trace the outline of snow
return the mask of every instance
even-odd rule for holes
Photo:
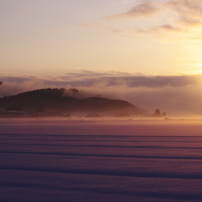
[[[201,189],[202,185],[202,123],[181,122],[124,120],[82,120],[50,119],[0,119],[0,201],[29,201],[33,202],[56,201],[62,202],[71,201],[77,202],[84,201],[102,201],[109,202],[114,201],[118,202],[123,201],[201,201],[202,197]]]

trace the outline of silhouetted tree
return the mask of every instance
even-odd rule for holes
[[[154,113],[155,116],[160,116],[160,110],[158,109],[156,109]]]

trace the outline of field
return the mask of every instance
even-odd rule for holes
[[[148,120],[84,120],[44,119],[0,119],[0,202],[22,202],[26,201],[33,202],[103,202],[142,201],[202,201],[202,122],[179,121],[155,120],[152,121]]]

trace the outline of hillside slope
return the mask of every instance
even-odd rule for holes
[[[92,97],[83,99],[79,99],[74,97],[67,96],[63,96],[65,89],[59,89],[43,89],[37,90],[21,93],[17,95],[7,97],[0,98],[0,107],[2,111],[5,111],[8,106],[17,106],[22,108],[23,110],[33,112],[40,108],[44,109],[45,111],[72,112],[92,112],[119,113],[124,112],[133,115],[140,115],[145,114],[148,112],[145,110],[137,107],[124,100],[114,100],[106,98],[96,97]]]

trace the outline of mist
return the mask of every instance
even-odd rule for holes
[[[202,75],[193,75],[171,76],[158,76],[136,75],[132,75],[121,73],[102,73],[81,71],[83,72],[67,74],[60,76],[42,78],[38,77],[1,77],[0,80],[2,83],[0,86],[0,97],[14,95],[27,91],[44,88],[66,88],[62,96],[70,96],[82,99],[90,97],[104,97],[112,99],[120,99],[128,101],[138,107],[143,108],[151,113],[157,108],[162,111],[166,111],[167,115],[178,115],[182,116],[189,115],[202,115],[202,110],[201,106],[202,100]]]

